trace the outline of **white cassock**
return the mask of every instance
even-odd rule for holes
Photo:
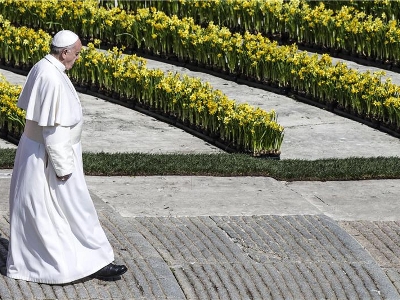
[[[59,284],[71,282],[85,277],[94,273],[114,260],[113,250],[99,222],[96,211],[85,182],[82,160],[82,152],[80,138],[83,119],[79,98],[70,80],[64,72],[65,66],[51,55],[47,55],[31,69],[17,105],[26,111],[26,126],[18,146],[10,187],[10,239],[7,262],[7,276],[17,279],[50,284]],[[66,181],[61,181],[56,177],[69,174],[73,175]]]

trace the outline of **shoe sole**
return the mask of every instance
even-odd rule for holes
[[[92,278],[105,281],[115,281],[121,279],[121,275],[123,275],[128,270],[125,270],[125,271],[118,275],[110,276],[90,276],[88,277]]]

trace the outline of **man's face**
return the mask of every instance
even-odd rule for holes
[[[78,40],[73,46],[73,47],[68,49],[64,49],[62,54],[63,56],[63,63],[66,69],[67,70],[71,69],[75,62],[79,57],[80,52],[82,47],[82,44],[80,40]]]

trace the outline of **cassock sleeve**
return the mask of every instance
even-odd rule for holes
[[[72,173],[74,169],[74,165],[73,152],[71,140],[70,135],[70,127],[58,126],[44,126],[43,129],[43,136],[45,145],[49,158],[57,176],[64,176]]]

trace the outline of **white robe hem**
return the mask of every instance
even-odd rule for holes
[[[90,271],[86,273],[84,273],[80,276],[73,276],[73,277],[57,281],[58,280],[47,280],[39,278],[35,278],[28,276],[24,276],[20,274],[9,274],[9,272],[7,272],[7,277],[18,280],[22,280],[31,282],[47,284],[65,284],[73,282],[78,280],[83,279],[93,274],[114,261],[114,259],[105,264]]]

